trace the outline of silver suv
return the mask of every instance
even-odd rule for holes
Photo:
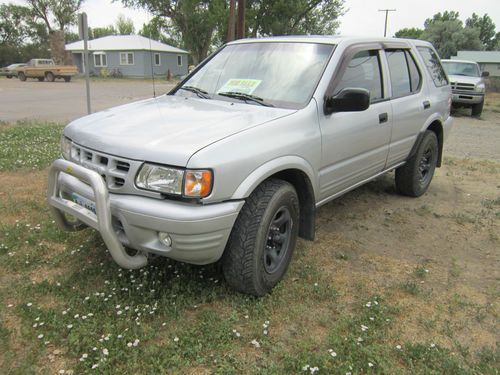
[[[452,94],[452,103],[453,107],[464,107],[471,108],[471,114],[475,117],[480,117],[484,106],[485,88],[485,82],[483,77],[489,77],[489,72],[485,71],[481,72],[479,65],[475,62],[471,61],[457,60],[442,60],[443,67],[451,82]]]
[[[292,257],[297,237],[314,240],[316,209],[339,196],[391,170],[396,170],[396,188],[402,194],[416,198],[427,191],[436,167],[441,166],[443,143],[453,123],[450,116],[451,94],[449,83],[434,49],[429,43],[415,40],[325,37],[286,37],[241,40],[227,44],[207,59],[166,95],[106,110],[77,120],[66,126],[62,140],[62,158],[54,162],[50,170],[48,200],[58,224],[68,230],[78,230],[89,226],[98,230],[115,261],[122,267],[132,269],[146,265],[151,254],[196,264],[207,264],[220,261],[226,281],[238,291],[259,296],[266,294],[283,278]]]

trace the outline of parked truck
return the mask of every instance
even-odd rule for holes
[[[45,80],[49,82],[54,82],[56,78],[61,78],[70,83],[71,78],[78,73],[76,65],[56,65],[52,59],[31,59],[26,65],[17,69],[17,75],[20,81],[26,81],[27,78],[36,78],[41,82]]]

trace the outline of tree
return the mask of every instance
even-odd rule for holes
[[[174,28],[167,22],[169,21],[158,17],[154,17],[149,23],[143,25],[141,29],[138,34],[151,39],[170,45],[181,48],[182,43],[182,39],[178,32],[175,32]]]
[[[403,28],[396,32],[395,35],[396,39],[397,38],[420,39],[424,30],[423,29],[415,28]]]
[[[195,63],[197,63],[206,57],[211,49],[222,44],[226,41],[229,15],[229,5],[227,0],[121,0],[127,6],[145,8],[157,18],[163,20],[164,30],[171,37],[179,34],[181,41],[181,47],[189,50]],[[344,0],[247,0],[245,25],[249,36],[281,35],[294,34],[333,34],[338,26],[338,18],[343,12],[343,6]]]
[[[117,31],[113,25],[110,25],[105,27],[101,27],[91,28],[89,34],[89,38],[91,39],[95,39],[111,35],[116,35]]]
[[[467,28],[475,28],[479,30],[479,38],[483,44],[485,50],[494,50],[496,43],[496,35],[495,31],[496,27],[491,18],[485,13],[481,18],[474,12],[471,17],[467,19],[465,24]]]
[[[344,12],[344,0],[276,0],[272,1],[266,0],[249,0],[249,9],[247,13],[247,22],[249,26],[249,33],[252,37],[263,36],[301,34],[334,34],[339,25],[338,19]]]
[[[162,19],[170,34],[180,33],[182,43],[182,47],[187,49],[191,52],[193,60],[197,63],[207,56],[212,44],[213,39],[220,17],[225,12],[226,0],[121,0],[126,6],[135,7],[141,7],[146,9],[155,16]]]
[[[115,25],[116,25],[116,29],[120,35],[129,35],[134,34],[135,30],[134,25],[132,19],[128,18],[127,19],[124,15],[120,14],[117,19]]]
[[[34,20],[38,21],[44,25],[49,36],[51,54],[56,63],[69,63],[71,58],[65,51],[65,39],[64,34],[70,26],[77,22],[77,13],[81,6],[83,0],[27,0],[28,7]]]
[[[424,23],[424,27],[426,28],[432,24],[438,22],[454,21],[458,21],[462,22],[459,19],[459,12],[455,11],[446,11],[442,13],[440,12],[436,13],[432,18],[428,18]]]
[[[421,38],[432,43],[438,52],[441,58],[449,58],[454,55],[456,55],[458,50],[480,50],[482,46],[479,36],[479,30],[471,28],[464,29],[462,22],[459,19],[455,18],[440,20],[435,18],[430,22],[426,22],[426,26]]]

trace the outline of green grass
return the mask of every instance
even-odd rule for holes
[[[60,153],[59,141],[62,131],[62,125],[53,123],[48,123],[28,121],[20,121],[14,126],[9,126],[5,124],[0,124],[0,171],[9,171],[23,169],[42,169],[48,166]]]
[[[353,278],[351,290],[340,289],[336,274],[322,264],[314,244],[300,242],[286,279],[268,296],[258,300],[229,290],[216,266],[194,266],[163,259],[155,259],[144,269],[133,271],[121,270],[113,263],[98,234],[91,230],[74,233],[61,232],[53,223],[42,196],[27,199],[13,194],[0,197],[1,210],[14,218],[22,210],[23,218],[0,221],[0,374],[58,373],[60,369],[72,370],[74,374],[177,374],[196,373],[237,374],[308,374],[316,366],[319,374],[497,374],[499,353],[487,347],[476,352],[461,345],[452,350],[422,337],[412,340],[398,336],[402,323],[409,312],[400,306],[394,293],[403,290],[408,298],[421,302],[421,279],[428,285],[434,271],[428,275],[424,265],[414,265],[413,277],[398,289],[388,287],[378,292],[364,279]],[[52,124],[22,123],[0,127],[1,159],[0,175],[22,173],[28,169],[44,169],[59,153],[60,126]],[[459,294],[448,301],[440,301],[455,315],[464,308],[479,311],[480,306],[471,305]],[[334,251],[332,255],[334,267],[354,267],[356,259],[344,251]],[[442,321],[436,318],[428,330],[439,339]],[[495,310],[481,309],[481,321],[491,319]],[[456,278],[460,275],[458,264],[454,261],[449,272]],[[453,326],[449,325],[449,335],[453,336]]]

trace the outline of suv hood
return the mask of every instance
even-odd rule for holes
[[[137,102],[109,109],[75,120],[66,126],[64,134],[74,142],[82,146],[119,157],[185,167],[190,157],[199,150],[221,139],[250,128],[293,113],[296,111],[242,103],[164,95],[160,97]]]
[[[474,77],[459,75],[449,75],[450,82],[454,83],[457,82],[471,84],[476,84],[482,81],[482,77]]]

